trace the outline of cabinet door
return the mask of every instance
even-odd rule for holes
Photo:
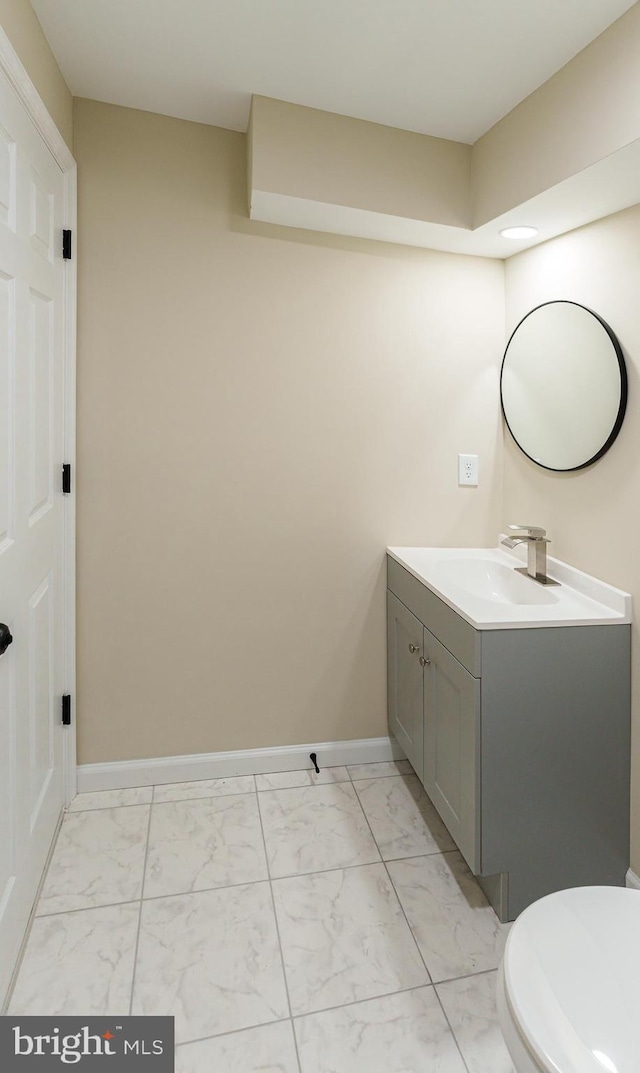
[[[423,652],[423,625],[392,593],[388,591],[388,650],[388,716],[390,733],[396,738],[419,777],[423,778],[424,739],[423,734],[423,671],[419,660]]]
[[[480,868],[480,852],[479,763],[480,681],[474,678],[426,628],[423,641],[426,663],[424,677],[424,785],[430,797],[471,869],[478,874]]]

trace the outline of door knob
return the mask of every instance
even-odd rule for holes
[[[13,638],[7,625],[3,623],[0,623],[0,655],[2,655],[13,641]]]
[[[409,643],[409,650],[411,654],[416,654],[419,650],[419,646]]]
[[[431,660],[421,656],[420,659],[420,663],[422,667],[423,667],[427,666],[431,664]]]

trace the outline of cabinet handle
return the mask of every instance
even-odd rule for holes
[[[411,654],[414,654],[418,652],[420,646],[415,645],[411,643],[409,643],[409,650]]]
[[[421,656],[420,659],[420,663],[422,667],[428,666],[431,664],[431,660],[427,659],[423,656]]]

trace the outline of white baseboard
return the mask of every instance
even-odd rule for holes
[[[395,741],[387,737],[206,754],[201,754],[79,765],[77,769],[78,793],[138,786],[231,777],[236,775],[261,774],[301,769],[310,766],[309,755],[314,750],[317,754],[320,768],[324,767],[388,761],[403,758],[404,754]]]
[[[628,888],[632,888],[640,890],[640,877],[633,871],[629,869],[626,875],[626,885]]]

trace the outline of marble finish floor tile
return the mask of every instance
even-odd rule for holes
[[[380,857],[353,787],[349,782],[329,785],[260,792],[259,798],[270,873],[272,877],[281,877],[379,861]]]
[[[76,796],[68,807],[68,812],[76,812],[140,804],[150,804],[153,796],[153,786],[145,786],[141,787],[81,793]]]
[[[454,849],[454,843],[416,775],[407,775],[358,781],[353,783],[384,860],[389,860],[438,852]]]
[[[143,902],[132,1012],[141,1015],[171,1015],[175,1017],[176,1043],[182,1043],[287,1018],[289,1011],[269,883],[264,882]]]
[[[140,897],[150,809],[149,805],[128,806],[67,814],[63,820],[37,908],[37,916],[134,900]]]
[[[139,903],[84,910],[35,919],[8,1012],[23,1015],[127,1015],[129,1011],[139,914]]]
[[[268,875],[256,794],[154,804],[152,808],[144,892],[146,898],[246,883],[267,879]]]
[[[470,1073],[515,1073],[499,1026],[496,1005],[496,972],[491,972],[439,984],[436,989],[465,1060]]]
[[[354,765],[349,765],[348,769],[351,779],[355,781],[358,780],[378,778],[400,775],[409,775],[414,774],[413,768],[408,760],[402,760],[398,761],[383,762]]]
[[[429,979],[384,866],[376,864],[278,880],[272,883],[292,1012],[294,1016],[430,983]]]
[[[272,790],[317,785],[322,785],[341,782],[349,782],[350,778],[346,767],[328,767],[320,770],[319,774],[313,769],[306,769],[265,774],[255,776],[258,791]]]
[[[220,779],[192,781],[170,784],[156,785],[154,789],[154,803],[242,794],[255,792],[255,783],[253,775],[232,777]]]
[[[284,1021],[213,1038],[181,1045],[176,1048],[175,1073],[298,1073],[298,1065],[291,1021]]]
[[[466,1073],[460,1054],[432,986],[355,1004],[296,1019],[295,1024],[302,1073],[427,1073]]]
[[[433,980],[440,981],[496,968],[500,962],[509,927],[501,924],[460,854],[455,852],[390,862],[388,866],[390,875]]]

